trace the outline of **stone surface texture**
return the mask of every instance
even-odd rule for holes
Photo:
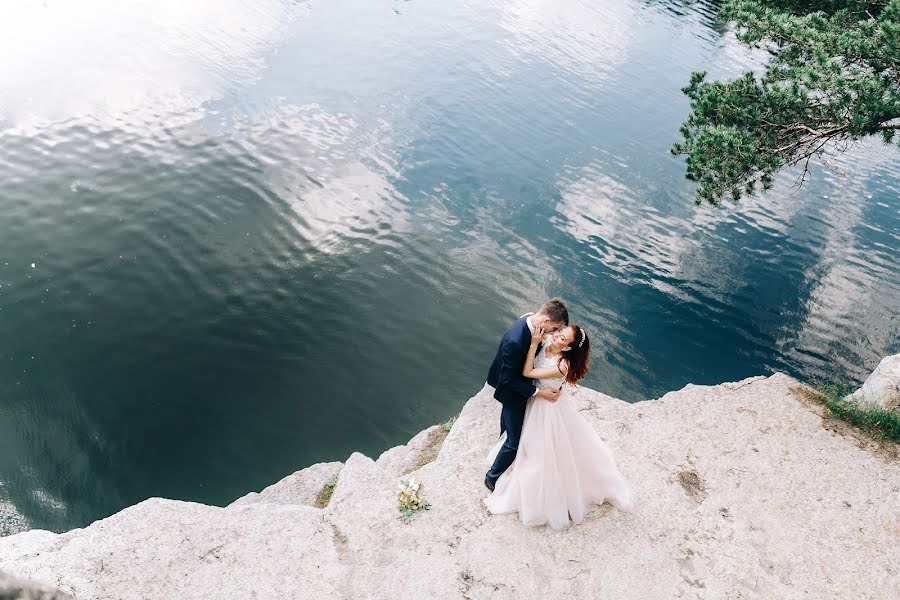
[[[432,507],[406,524],[399,518],[395,494],[398,479],[432,450],[436,432],[419,434],[409,445],[386,452],[377,462],[355,452],[345,462],[312,466],[224,508],[153,498],[86,527],[59,535],[34,530],[0,539],[0,570],[64,590],[79,599],[214,598],[393,599],[397,598],[518,600],[523,598],[658,599],[900,599],[900,462],[857,437],[828,426],[820,408],[795,380],[780,374],[714,386],[691,385],[656,400],[630,404],[585,388],[577,390],[579,408],[616,454],[621,469],[638,491],[635,513],[625,515],[606,505],[594,508],[584,523],[562,532],[521,526],[516,515],[490,516],[482,504],[486,453],[498,435],[499,406],[486,387],[467,402],[433,461],[413,471]],[[311,500],[338,469],[338,482],[328,506],[314,509]]]
[[[862,408],[879,408],[891,410],[900,410],[900,353],[882,358],[879,364],[858,390],[848,396],[849,400],[856,402]]]
[[[292,474],[258,493],[252,492],[234,501],[231,506],[259,503],[268,504],[300,504],[310,506],[314,506],[323,488],[332,478],[337,477],[344,464],[337,462],[329,462],[327,463],[318,463]]]
[[[0,572],[0,600],[72,600],[71,596],[50,588],[17,578],[12,577],[4,573]]]

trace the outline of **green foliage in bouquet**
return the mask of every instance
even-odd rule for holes
[[[422,493],[422,484],[412,479],[401,480],[398,486],[398,509],[405,523],[409,523],[414,516],[421,510],[427,510],[431,508],[430,504],[424,500]]]

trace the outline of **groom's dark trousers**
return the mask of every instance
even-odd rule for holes
[[[512,463],[516,455],[521,434],[527,401],[534,394],[536,389],[531,380],[522,375],[525,361],[531,342],[531,334],[526,321],[527,317],[522,317],[504,334],[488,374],[487,383],[495,388],[494,398],[502,403],[501,420],[501,435],[505,430],[507,437],[486,477],[493,484]]]

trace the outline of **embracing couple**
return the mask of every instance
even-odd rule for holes
[[[630,511],[633,503],[631,487],[617,469],[612,453],[593,428],[579,412],[570,388],[588,373],[590,339],[582,328],[569,324],[568,310],[560,299],[546,301],[537,313],[525,315],[517,320],[503,337],[488,374],[487,383],[494,388],[494,396],[501,404],[501,437],[487,459],[492,463],[483,483],[492,493],[484,502],[493,514],[518,512],[523,524],[530,526],[546,524],[557,530],[567,528],[570,516],[574,523],[582,522],[590,504],[607,501],[621,510]]]

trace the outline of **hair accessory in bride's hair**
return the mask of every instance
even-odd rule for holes
[[[584,330],[582,328],[581,331],[581,339],[578,346],[580,349],[584,343],[586,338],[586,334]]]

